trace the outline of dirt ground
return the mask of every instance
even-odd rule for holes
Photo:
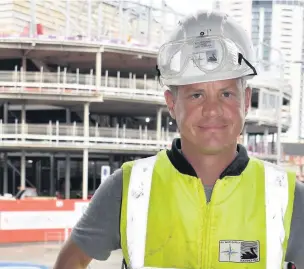
[[[48,266],[51,269],[54,263],[61,246],[61,245],[57,243],[51,244],[45,244],[24,244],[20,245],[0,246],[0,261],[13,262],[26,262]],[[122,255],[120,250],[112,253],[108,261],[103,262],[93,261],[88,268],[93,269],[120,269],[121,267]]]

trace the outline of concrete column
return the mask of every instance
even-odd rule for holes
[[[23,81],[25,82],[27,81],[26,77],[27,71],[27,58],[26,56],[22,56],[22,63],[23,77]]]
[[[27,70],[27,57],[26,56],[22,56],[22,67],[24,72],[28,71]]]
[[[20,178],[21,182],[20,186],[22,190],[23,189],[26,187],[26,158],[25,151],[22,151],[21,160],[21,173]],[[21,113],[21,122],[22,126],[21,131],[23,135],[22,136],[22,140],[24,141],[25,128],[26,120],[26,111],[25,104],[22,104]]]
[[[8,158],[7,153],[4,153],[3,158],[3,194],[8,193]]]
[[[50,196],[54,196],[55,194],[55,183],[54,168],[54,157],[52,154],[50,157],[50,172],[49,170],[50,174]]]
[[[84,200],[86,200],[88,197],[88,150],[86,147],[83,151],[83,195],[82,195]],[[84,106],[84,117],[83,115],[84,123],[83,122],[84,129],[84,137],[85,145],[88,137],[89,137],[89,103],[86,103]]]
[[[83,150],[83,192],[82,196],[83,200],[87,200],[88,198],[88,150],[87,148]]]
[[[25,104],[23,104],[21,110],[21,131],[23,135],[25,134],[25,130],[26,118],[26,111]],[[22,136],[22,140],[24,140],[24,136]]]
[[[21,156],[21,167],[20,171],[21,169],[20,176],[20,185],[21,189],[25,189],[26,185],[26,156],[25,151],[22,151]]]
[[[70,199],[70,168],[71,170],[70,166],[71,160],[70,155],[68,155],[66,156],[65,175],[65,199]]]
[[[35,170],[35,178],[36,186],[38,194],[40,194],[41,190],[41,160],[39,160],[35,162],[36,169]]]
[[[69,124],[71,123],[71,110],[70,109],[66,109],[66,123]]]
[[[161,139],[161,135],[162,119],[162,112],[163,108],[158,108],[157,111],[157,140],[160,140]]]
[[[102,68],[102,52],[100,51],[99,50],[96,54],[96,68],[95,66],[96,74],[96,79],[95,84],[96,82],[96,89],[98,90],[100,88],[101,84]]]
[[[266,127],[264,131],[263,141],[264,143],[264,153],[268,154],[269,153],[268,140],[269,133],[269,129]]]
[[[71,161],[70,154],[68,154],[66,155],[65,168],[65,199],[70,199],[70,169]],[[71,123],[71,113],[70,109],[67,109],[66,112],[66,123],[69,124]]]
[[[15,195],[16,195],[17,191],[16,193],[16,173],[14,168],[12,171],[12,194]]]
[[[248,138],[247,127],[245,124],[243,131],[243,143],[244,147],[246,147],[247,149],[248,143]]]
[[[22,104],[21,115],[21,122],[27,123],[26,122],[26,109],[25,104]]]
[[[4,152],[3,157],[3,193],[7,193],[8,191],[8,156],[6,152]],[[6,124],[8,123],[8,104],[6,103],[4,104],[3,119],[3,123]]]
[[[83,121],[84,133],[84,137],[87,138],[89,137],[89,103],[85,103],[84,106],[84,112],[83,117],[84,123]]]

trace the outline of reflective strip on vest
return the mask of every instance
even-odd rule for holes
[[[127,225],[127,245],[131,269],[153,269],[156,267],[144,267],[145,257],[145,248],[150,194],[153,175],[153,171],[157,156],[153,156],[145,159],[136,160],[133,166],[131,174],[128,192]],[[284,219],[288,204],[288,175],[284,170],[280,170],[271,163],[264,162],[265,178],[265,196],[266,218],[267,269],[278,269],[282,268],[283,251],[282,246],[285,238]],[[172,269],[174,268],[165,268]]]
[[[287,209],[289,196],[288,193],[288,175],[284,170],[280,170],[272,164],[264,162],[265,176],[265,200],[266,206],[266,235],[267,239],[266,243],[267,249],[267,269],[276,268],[282,268],[283,251],[282,246],[285,238],[284,219],[285,214]]]
[[[127,226],[127,245],[129,257],[132,269],[138,268],[142,268],[144,265],[146,234],[148,217],[148,211],[152,179],[154,167],[157,156],[153,156],[148,158],[136,160],[132,168],[128,192]]]

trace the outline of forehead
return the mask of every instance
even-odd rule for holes
[[[238,79],[230,79],[228,80],[222,80],[218,81],[206,82],[192,84],[179,86],[180,89],[207,89],[205,90],[210,89],[216,90],[214,89],[219,89],[219,90],[228,88],[231,89],[238,89]]]

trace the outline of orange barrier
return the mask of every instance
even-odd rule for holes
[[[9,200],[0,200],[0,243],[16,243],[33,242],[56,241],[62,241],[81,217],[84,211],[88,205],[88,201],[80,200],[19,200],[15,201]],[[56,234],[58,236],[47,236]]]

